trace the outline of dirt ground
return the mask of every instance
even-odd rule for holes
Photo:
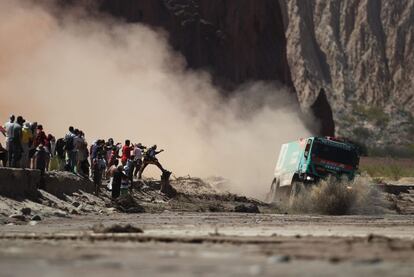
[[[221,191],[200,179],[194,178],[180,178],[172,181],[179,194],[173,199],[159,193],[159,183],[149,180],[136,185],[132,198],[137,207],[119,207],[109,199],[109,193],[104,193],[99,197],[82,192],[59,199],[41,190],[38,200],[0,198],[0,276],[72,276],[79,274],[94,276],[247,276],[410,276],[414,270],[414,235],[413,188],[411,184],[379,184],[380,194],[386,204],[380,213],[337,216],[314,214],[294,214],[275,205]],[[236,212],[239,205],[257,207],[252,213]]]
[[[157,276],[162,275],[185,276],[276,276],[324,276],[375,275],[412,276],[414,257],[414,215],[350,216],[280,215],[263,214],[164,212],[160,214],[116,214],[108,216],[79,216],[69,219],[47,219],[36,225],[8,225],[2,227],[0,237],[0,260],[1,276],[72,276],[76,274],[86,274],[90,276],[130,276],[134,275]],[[106,233],[95,233],[90,229],[99,222],[106,226],[128,223],[143,229],[143,233],[124,233],[120,234]]]

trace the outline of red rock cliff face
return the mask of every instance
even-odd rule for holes
[[[111,0],[101,0],[98,7],[103,11],[131,22],[138,22],[161,27],[168,31],[170,35],[170,41],[174,48],[183,54],[191,68],[200,68],[210,71],[213,75],[216,82],[227,89],[231,89],[236,85],[251,80],[265,80],[278,81],[291,87],[290,74],[286,56],[286,42],[281,10],[278,2],[273,0],[260,0],[260,6],[257,1],[245,0],[232,1],[218,0]]]

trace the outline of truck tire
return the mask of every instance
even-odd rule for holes
[[[294,176],[292,182],[291,188],[289,201],[290,205],[291,207],[297,197],[301,192],[303,189],[303,185],[296,176]]]
[[[269,203],[270,203],[274,202],[275,198],[276,190],[275,184],[276,186],[276,178],[273,178],[272,183],[270,185],[270,190],[268,194],[267,193],[265,201]]]
[[[276,201],[277,189],[280,184],[278,178],[274,178],[272,181],[270,191],[267,196],[266,199],[267,202],[271,203]]]

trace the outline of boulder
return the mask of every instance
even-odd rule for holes
[[[259,209],[258,209],[257,205],[253,204],[243,204],[236,206],[234,209],[235,212],[244,213],[260,213]]]

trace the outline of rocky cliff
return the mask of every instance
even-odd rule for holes
[[[339,0],[335,1],[313,0],[308,1],[292,0],[281,1],[285,18],[287,54],[291,75],[301,106],[305,109],[312,106],[318,99],[326,97],[332,109],[337,133],[362,141],[382,145],[391,144],[410,143],[414,134],[414,122],[413,118],[414,102],[414,1],[408,0],[397,1],[375,0]]]
[[[216,83],[228,91],[245,81],[258,80],[278,81],[292,88],[304,112],[312,112],[321,122],[321,133],[343,135],[371,145],[409,144],[414,134],[413,112],[414,108],[414,1],[408,0],[391,1],[383,0],[277,0],[234,0],[97,0],[95,8],[130,22],[140,22],[168,30],[172,46],[184,55],[190,67],[203,69],[211,72]]]

